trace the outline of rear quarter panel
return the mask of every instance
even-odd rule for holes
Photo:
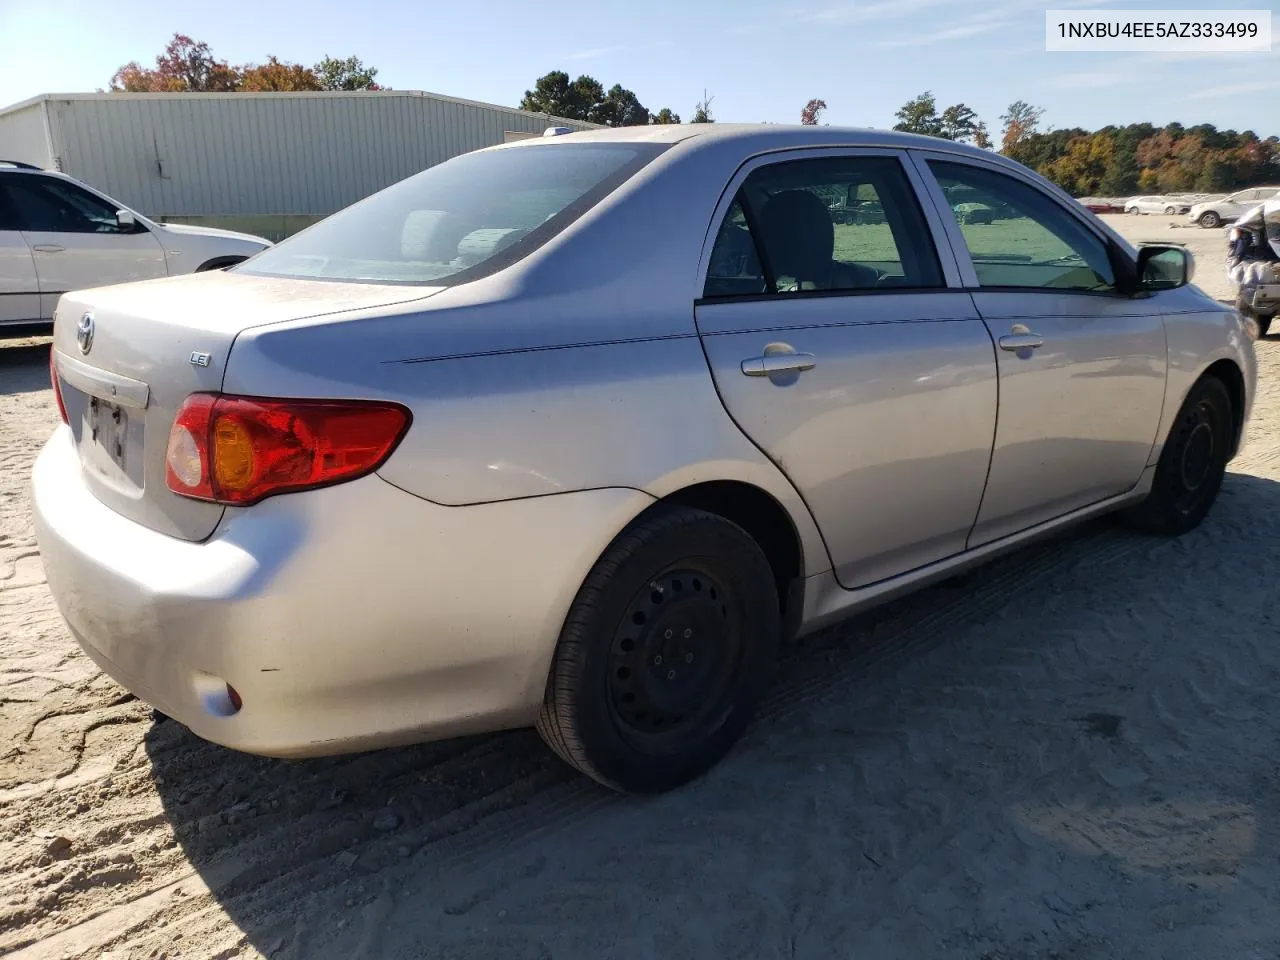
[[[300,337],[296,352],[283,332],[272,330],[236,344],[224,389],[233,393],[263,393],[263,384],[289,396],[383,398],[406,404],[414,415],[413,427],[378,474],[403,490],[442,505],[459,506],[606,488],[632,488],[660,498],[700,482],[731,479],[752,484],[772,495],[791,515],[801,539],[807,574],[830,568],[826,550],[805,504],[778,468],[742,434],[726,413],[715,390],[699,340],[694,334],[629,341],[410,361],[386,358],[357,337],[343,350],[318,348],[311,336]]]

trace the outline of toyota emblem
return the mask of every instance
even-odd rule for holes
[[[82,354],[88,354],[92,347],[95,328],[94,315],[90,312],[86,312],[81,316],[76,329],[76,337],[79,348]]]

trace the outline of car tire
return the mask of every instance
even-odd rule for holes
[[[1226,386],[1217,377],[1205,376],[1192,387],[1177,415],[1158,461],[1151,491],[1141,503],[1123,512],[1120,517],[1132,526],[1155,535],[1178,536],[1195,529],[1206,517],[1216,500],[1224,478],[1235,427],[1232,401]]]
[[[1165,215],[1169,216],[1176,215],[1177,211],[1175,207],[1171,206],[1167,206],[1164,211]]]
[[[1258,330],[1258,338],[1266,337],[1268,335],[1274,316],[1256,317],[1256,321]]]
[[[563,760],[606,786],[624,793],[657,793],[680,786],[707,771],[727,753],[746,728],[773,671],[782,628],[778,594],[772,570],[759,544],[738,525],[706,511],[678,507],[657,509],[620,534],[593,567],[570,608],[558,641],[535,728]]]
[[[1222,222],[1221,218],[1215,211],[1206,211],[1198,217],[1197,222],[1202,228],[1211,229],[1219,227]]]

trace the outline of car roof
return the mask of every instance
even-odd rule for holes
[[[628,142],[708,144],[736,141],[748,152],[755,148],[774,149],[833,146],[858,146],[905,149],[910,147],[963,152],[989,159],[994,156],[991,152],[970,145],[917,134],[870,128],[769,124],[721,123],[717,122],[620,127],[576,132],[552,136],[515,141],[502,147],[527,147],[549,143]]]
[[[58,171],[48,170],[32,165],[0,160],[0,174],[7,174],[33,176],[52,176],[67,179],[73,179]]]

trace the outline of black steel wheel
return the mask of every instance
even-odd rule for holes
[[[536,727],[545,740],[567,762],[609,787],[623,792],[650,793],[671,789],[703,773],[721,759],[745,729],[770,676],[781,628],[777,590],[769,563],[757,543],[737,525],[712,513],[677,506],[647,515],[618,537],[596,564],[573,603],[558,643]]]
[[[663,573],[638,590],[614,635],[610,658],[610,705],[612,718],[624,736],[649,749],[680,750],[685,744],[698,741],[722,722],[725,691],[734,685],[743,663],[743,631],[729,610],[734,601],[712,571],[687,565]]]
[[[1133,524],[1149,532],[1164,535],[1180,535],[1197,527],[1208,514],[1220,491],[1234,436],[1234,417],[1230,394],[1221,380],[1210,376],[1201,380],[1192,388],[1177,415],[1158,462],[1152,488],[1146,499],[1123,515]]]

